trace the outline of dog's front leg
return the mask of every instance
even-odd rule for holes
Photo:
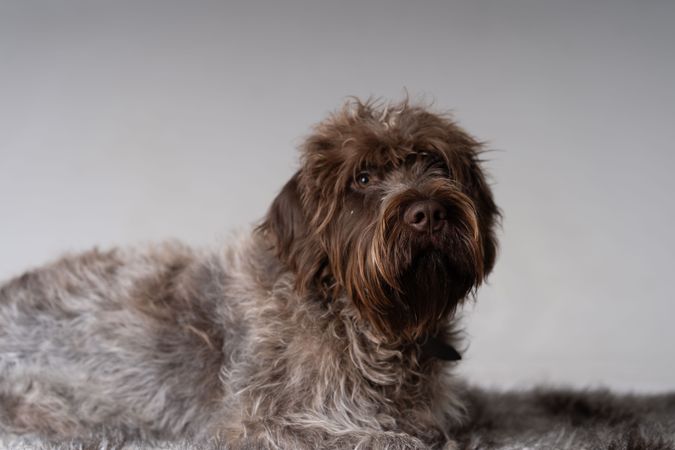
[[[326,449],[330,450],[347,449],[372,450],[429,450],[433,449],[444,450],[456,450],[458,446],[452,441],[444,443],[437,442],[433,444],[427,443],[407,433],[361,429],[349,430],[342,432],[330,431],[323,427],[298,427],[266,422],[236,429],[231,427],[219,431],[217,440],[229,450],[299,449],[304,450]]]
[[[349,448],[386,450],[421,449],[448,450],[457,450],[459,447],[455,441],[449,440],[444,443],[438,442],[433,444],[427,443],[407,433],[393,432],[378,432],[374,433],[370,432],[355,446],[351,446],[349,442],[345,442],[346,446],[338,446],[334,448]]]
[[[403,433],[374,433],[368,436],[359,434],[342,436],[335,436],[317,439],[312,434],[306,435],[293,431],[287,434],[276,431],[270,431],[277,436],[274,440],[266,436],[260,436],[237,439],[224,442],[225,446],[228,450],[256,450],[281,449],[314,450],[319,448],[329,450],[347,449],[370,450],[430,450],[434,448],[411,436]],[[453,446],[444,448],[451,450],[457,448]]]

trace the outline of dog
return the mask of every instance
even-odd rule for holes
[[[94,250],[57,261],[8,281],[0,290],[0,429],[13,434],[31,433],[57,440],[114,432],[143,439],[172,439],[186,437],[230,449],[340,449],[344,448],[387,449],[453,448],[452,428],[462,421],[461,383],[451,375],[459,357],[456,308],[472,296],[493,268],[498,247],[495,232],[500,215],[482,167],[482,146],[446,115],[432,112],[429,107],[407,101],[388,103],[352,99],[317,125],[301,147],[301,166],[276,197],[260,225],[219,251],[200,251],[175,243],[130,249]]]

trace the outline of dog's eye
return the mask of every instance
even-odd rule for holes
[[[360,172],[355,178],[355,182],[358,187],[365,187],[369,183],[371,179],[369,173],[367,172]]]
[[[375,171],[359,171],[354,177],[351,182],[350,187],[353,191],[364,191],[368,188],[376,184],[380,179],[379,174]]]

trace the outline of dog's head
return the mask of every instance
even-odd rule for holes
[[[272,237],[279,256],[297,275],[298,290],[313,290],[331,295],[346,294],[372,329],[386,339],[414,340],[434,331],[467,295],[480,284],[493,267],[496,251],[494,228],[499,213],[480,166],[480,145],[447,117],[404,102],[385,106],[354,100],[317,126],[302,148],[302,166],[276,198],[261,228]]]

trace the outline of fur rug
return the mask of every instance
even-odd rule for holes
[[[495,449],[529,449],[658,450],[675,449],[675,392],[653,396],[619,395],[606,391],[579,391],[555,389],[540,389],[524,392],[493,392],[474,388],[466,391],[469,419],[464,427],[454,431],[462,450]],[[118,450],[151,449],[181,450],[209,448],[226,449],[225,445],[213,444],[209,446],[186,441],[176,442],[140,442],[126,439],[107,432],[104,437],[94,437],[80,441],[54,443],[35,437],[0,436],[0,448],[16,450]]]

